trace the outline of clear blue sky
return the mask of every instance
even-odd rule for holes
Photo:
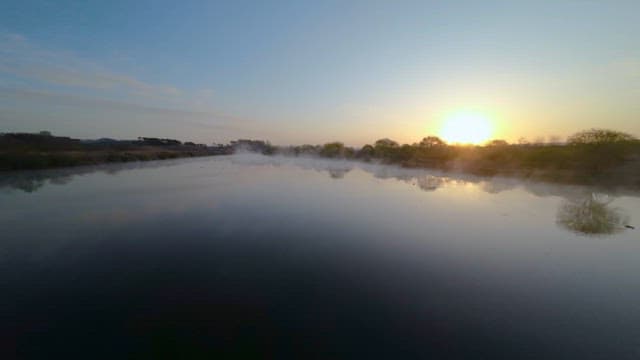
[[[519,137],[563,136],[588,127],[608,127],[640,135],[640,1],[285,1],[147,1],[4,1],[0,2],[0,131],[33,131],[48,129],[55,133],[84,138],[158,136],[205,142],[224,141],[240,137],[261,138],[284,144],[339,140],[356,146],[387,136],[402,142],[414,142],[429,134],[437,134],[449,113],[468,109],[486,115],[495,124],[494,135],[513,141]]]

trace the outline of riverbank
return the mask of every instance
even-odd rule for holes
[[[344,160],[392,166],[409,169],[439,170],[444,174],[467,174],[484,178],[502,177],[558,184],[596,186],[606,188],[617,188],[640,189],[640,156],[636,155],[617,160],[610,158],[603,154],[603,159],[587,158],[581,160],[579,155],[572,159],[564,159],[560,157],[555,159],[534,164],[529,163],[526,159],[534,156],[530,154],[522,155],[523,158],[504,161],[483,153],[487,149],[478,148],[464,150],[473,152],[473,156],[457,156],[450,159],[432,159],[422,160],[414,158],[406,160],[396,160],[380,157],[325,157],[321,155],[302,155],[280,154],[291,157],[316,157],[334,160]],[[519,149],[501,150],[501,152],[511,153],[514,158]],[[525,152],[532,152],[545,151],[549,149],[526,149]]]
[[[72,151],[38,152],[14,153],[8,152],[0,153],[0,170],[17,170],[40,169],[104,164],[107,163],[117,163],[139,161],[150,161],[203,156],[224,155],[230,153],[225,151],[202,150],[196,149],[168,149],[149,147],[147,148],[134,149],[123,151],[114,150],[104,151]]]
[[[238,140],[226,145],[209,146],[170,139],[142,138],[135,140],[115,140],[111,139],[81,140],[44,134],[0,134],[0,170],[14,170],[37,169],[143,161],[232,154],[238,151],[245,151],[273,155],[351,160],[395,165],[407,168],[421,168],[464,173],[481,176],[503,176],[557,183],[586,185],[623,186],[629,188],[640,188],[640,141],[628,134],[607,130],[593,129],[577,133],[565,143],[541,144],[509,144],[501,140],[496,140],[484,145],[450,145],[436,137],[426,137],[419,143],[401,145],[389,139],[382,139],[360,148],[350,148],[339,142],[333,142],[322,145],[274,146],[267,142],[258,140]]]
[[[54,136],[47,134],[3,134],[0,138],[0,170],[20,170],[53,168],[139,161],[149,161],[201,156],[224,155],[232,153],[233,149],[227,145],[212,146],[190,143],[183,143],[177,140],[152,138],[140,138],[136,140],[115,140],[111,139],[83,140]]]
[[[307,145],[277,148],[274,152],[279,154],[293,156],[317,156],[326,158],[351,159],[369,162],[377,162],[411,168],[425,168],[461,172],[482,176],[505,176],[559,183],[635,187],[640,189],[640,141],[631,135],[617,131],[598,129],[591,129],[573,134],[564,143],[526,143],[510,144],[502,140],[495,140],[483,145],[451,145],[434,136],[424,138],[420,143],[408,144],[401,144],[389,139],[380,139],[372,145],[366,145],[358,149],[347,147],[339,142],[333,142],[320,146]]]

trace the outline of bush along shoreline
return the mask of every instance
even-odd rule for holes
[[[317,156],[327,158],[360,160],[368,162],[372,161],[414,168],[430,168],[445,171],[463,172],[481,176],[510,176],[551,182],[588,185],[622,186],[636,188],[640,188],[640,141],[632,135],[617,131],[601,129],[591,129],[576,133],[568,138],[566,142],[540,143],[529,143],[522,141],[517,144],[510,144],[503,140],[493,140],[483,145],[451,145],[436,136],[429,136],[414,144],[401,144],[389,139],[382,139],[357,149],[346,146],[340,142],[332,142],[321,145],[309,145],[282,147],[274,148],[273,153],[291,156]]]

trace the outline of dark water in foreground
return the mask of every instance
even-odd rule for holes
[[[104,167],[0,175],[0,355],[4,358],[128,358],[132,357],[213,358],[265,357],[328,358],[545,359],[640,359],[640,231],[624,227],[640,223],[640,200],[633,192],[437,174],[425,171],[333,161],[267,158],[248,155]]]

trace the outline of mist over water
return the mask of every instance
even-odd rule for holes
[[[231,156],[6,174],[0,180],[0,237],[1,333],[7,353],[36,358],[64,354],[86,354],[108,358],[120,354],[194,356],[202,354],[235,357],[268,353],[281,357],[377,357],[508,358],[599,358],[634,359],[640,356],[640,263],[636,260],[640,245],[638,231],[627,227],[637,224],[640,208],[637,192],[627,189],[607,189],[530,182],[509,178],[485,178],[460,174],[327,159],[271,157],[246,154]]]

